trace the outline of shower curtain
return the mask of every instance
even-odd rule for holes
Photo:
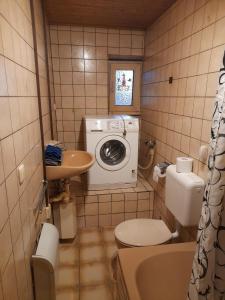
[[[204,194],[202,210],[198,229],[196,253],[195,253],[187,300],[225,300],[225,209],[225,200],[224,196],[225,186],[225,53],[224,55],[223,62],[224,68],[220,69],[218,89],[216,98],[211,130],[210,151],[208,165],[209,174]]]

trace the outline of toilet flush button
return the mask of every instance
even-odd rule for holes
[[[25,175],[25,169],[24,164],[21,164],[18,168],[18,174],[19,180],[19,184],[22,185],[24,181]]]

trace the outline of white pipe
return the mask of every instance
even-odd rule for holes
[[[155,152],[153,148],[150,148],[148,153],[149,157],[149,162],[144,166],[143,166],[139,164],[138,163],[138,168],[142,170],[147,170],[152,166],[154,157],[154,152]]]

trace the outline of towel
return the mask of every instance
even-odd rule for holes
[[[48,145],[45,150],[45,164],[49,166],[56,166],[61,165],[62,151],[62,149],[60,147],[56,146]]]

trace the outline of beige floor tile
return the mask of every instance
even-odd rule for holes
[[[98,229],[82,229],[79,234],[80,244],[74,242],[70,244],[60,244],[60,255],[59,259],[61,267],[59,267],[57,285],[57,296],[56,300],[96,300],[94,299],[103,300],[108,300],[117,299],[113,296],[114,292],[114,289],[111,265],[111,258],[117,249],[116,247],[114,237],[114,227],[105,227]],[[101,242],[105,242],[104,248],[101,246]],[[80,283],[80,292],[78,289],[78,283]],[[80,270],[77,268],[80,263]],[[112,279],[112,285],[110,283]]]
[[[112,297],[111,292],[108,286],[104,285],[100,286],[99,286],[88,288],[82,288],[80,292],[80,300],[112,300]]]
[[[59,250],[59,264],[62,265],[74,265],[79,263],[79,254],[78,247],[72,244],[73,245],[60,245]]]
[[[56,293],[56,300],[79,300],[79,290],[74,288],[70,288],[72,289],[65,289],[57,290]]]
[[[93,285],[102,283],[106,281],[109,276],[108,276],[107,272],[107,268],[105,264],[101,263],[88,263],[90,264],[81,265],[80,270],[80,284],[83,285]]]
[[[79,284],[79,270],[77,267],[73,266],[69,267],[59,267],[57,274],[57,284],[56,284],[58,288],[74,287]]]
[[[109,242],[115,242],[114,229],[115,228],[111,228],[107,229],[104,229],[103,232],[103,238],[104,242],[108,243]]]
[[[86,247],[81,247],[80,250],[80,261],[81,263],[88,262],[98,261],[103,260],[104,256],[104,251],[103,246],[88,246]]]
[[[99,234],[98,230],[83,230],[85,231],[81,231],[80,236],[80,242],[81,246],[83,244],[96,243],[100,243],[101,239],[100,232]]]

